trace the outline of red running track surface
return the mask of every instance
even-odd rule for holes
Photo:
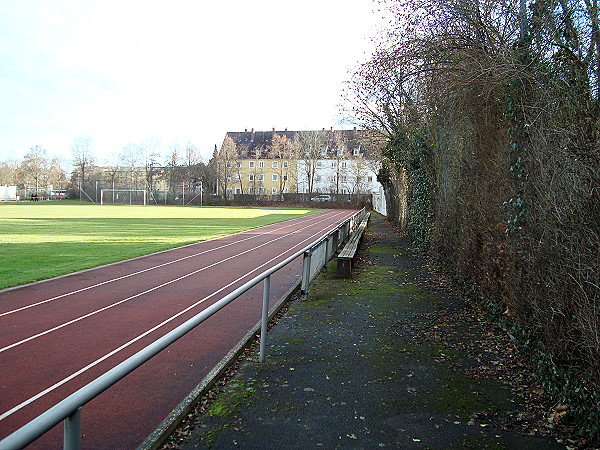
[[[333,210],[264,227],[34,284],[0,292],[0,438],[5,437],[58,402],[251,279],[319,238],[357,211]],[[262,284],[259,284],[82,408],[82,448],[136,448],[259,320],[262,301]],[[275,302],[301,277],[301,257],[271,277],[271,303]],[[58,448],[62,446],[62,423],[32,444],[32,448]]]

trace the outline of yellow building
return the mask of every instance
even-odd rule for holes
[[[277,159],[239,159],[231,162],[231,166],[230,182],[227,191],[229,195],[237,194],[262,195],[276,196],[284,193],[295,192],[295,182],[296,164],[295,160]]]
[[[296,172],[297,162],[294,151],[293,133],[285,131],[257,132],[231,132],[227,133],[219,154],[219,182],[221,195],[225,193],[228,197],[241,194],[260,196],[280,196],[285,193],[296,193]]]

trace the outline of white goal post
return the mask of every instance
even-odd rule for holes
[[[147,194],[146,190],[128,189],[101,189],[100,205],[107,203],[114,204],[140,204],[147,205]]]

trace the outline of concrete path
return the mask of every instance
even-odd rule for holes
[[[258,364],[256,350],[242,360],[238,369],[208,406],[199,408],[171,439],[166,448],[242,448],[246,449],[379,448],[566,448],[549,437],[527,436],[514,430],[515,419],[523,411],[523,402],[514,388],[502,381],[495,370],[487,377],[485,369],[502,363],[485,342],[490,339],[485,326],[473,318],[468,305],[445,289],[427,269],[424,261],[409,254],[407,242],[379,217],[375,215],[366,234],[354,276],[349,280],[336,279],[334,264],[311,289],[307,300],[297,300],[270,333],[267,359],[264,364]],[[493,345],[507,346],[501,341]]]

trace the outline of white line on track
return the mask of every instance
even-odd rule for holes
[[[282,253],[248,272],[235,280],[220,288],[211,294],[203,298],[148,330],[94,361],[60,381],[33,396],[0,415],[0,420],[5,419],[19,410],[68,382],[122,350],[136,342],[199,305],[252,274],[276,260],[283,257],[284,254],[289,253],[306,242],[311,240],[316,236],[325,234],[329,231],[322,230],[306,238]],[[333,229],[333,224],[328,227]],[[302,229],[295,231],[301,231]]]
[[[134,276],[192,258],[224,248],[233,245],[253,239],[285,229],[297,224],[295,222],[259,235],[252,236],[242,239],[210,249],[206,250],[170,261],[122,276],[66,293],[25,306],[12,310],[0,313],[0,317],[5,316],[19,312],[79,293],[99,287]],[[323,217],[323,215],[312,215],[300,218],[301,224],[305,218],[307,222],[316,217]],[[230,235],[210,240],[188,245],[196,245],[232,236]],[[251,230],[247,230],[236,234],[242,234],[257,230],[264,227],[260,227]],[[327,216],[334,215],[326,212]],[[172,251],[182,247],[168,250]],[[266,225],[266,227],[271,225]]]
[[[38,338],[68,326],[107,310],[124,303],[179,281],[233,259],[245,254],[256,250],[284,238],[289,235],[283,235],[247,250],[191,272],[131,296],[73,319],[51,328],[16,342],[1,348],[0,353],[1,353]],[[294,234],[321,222],[328,221],[329,217],[296,230],[288,234]]]

